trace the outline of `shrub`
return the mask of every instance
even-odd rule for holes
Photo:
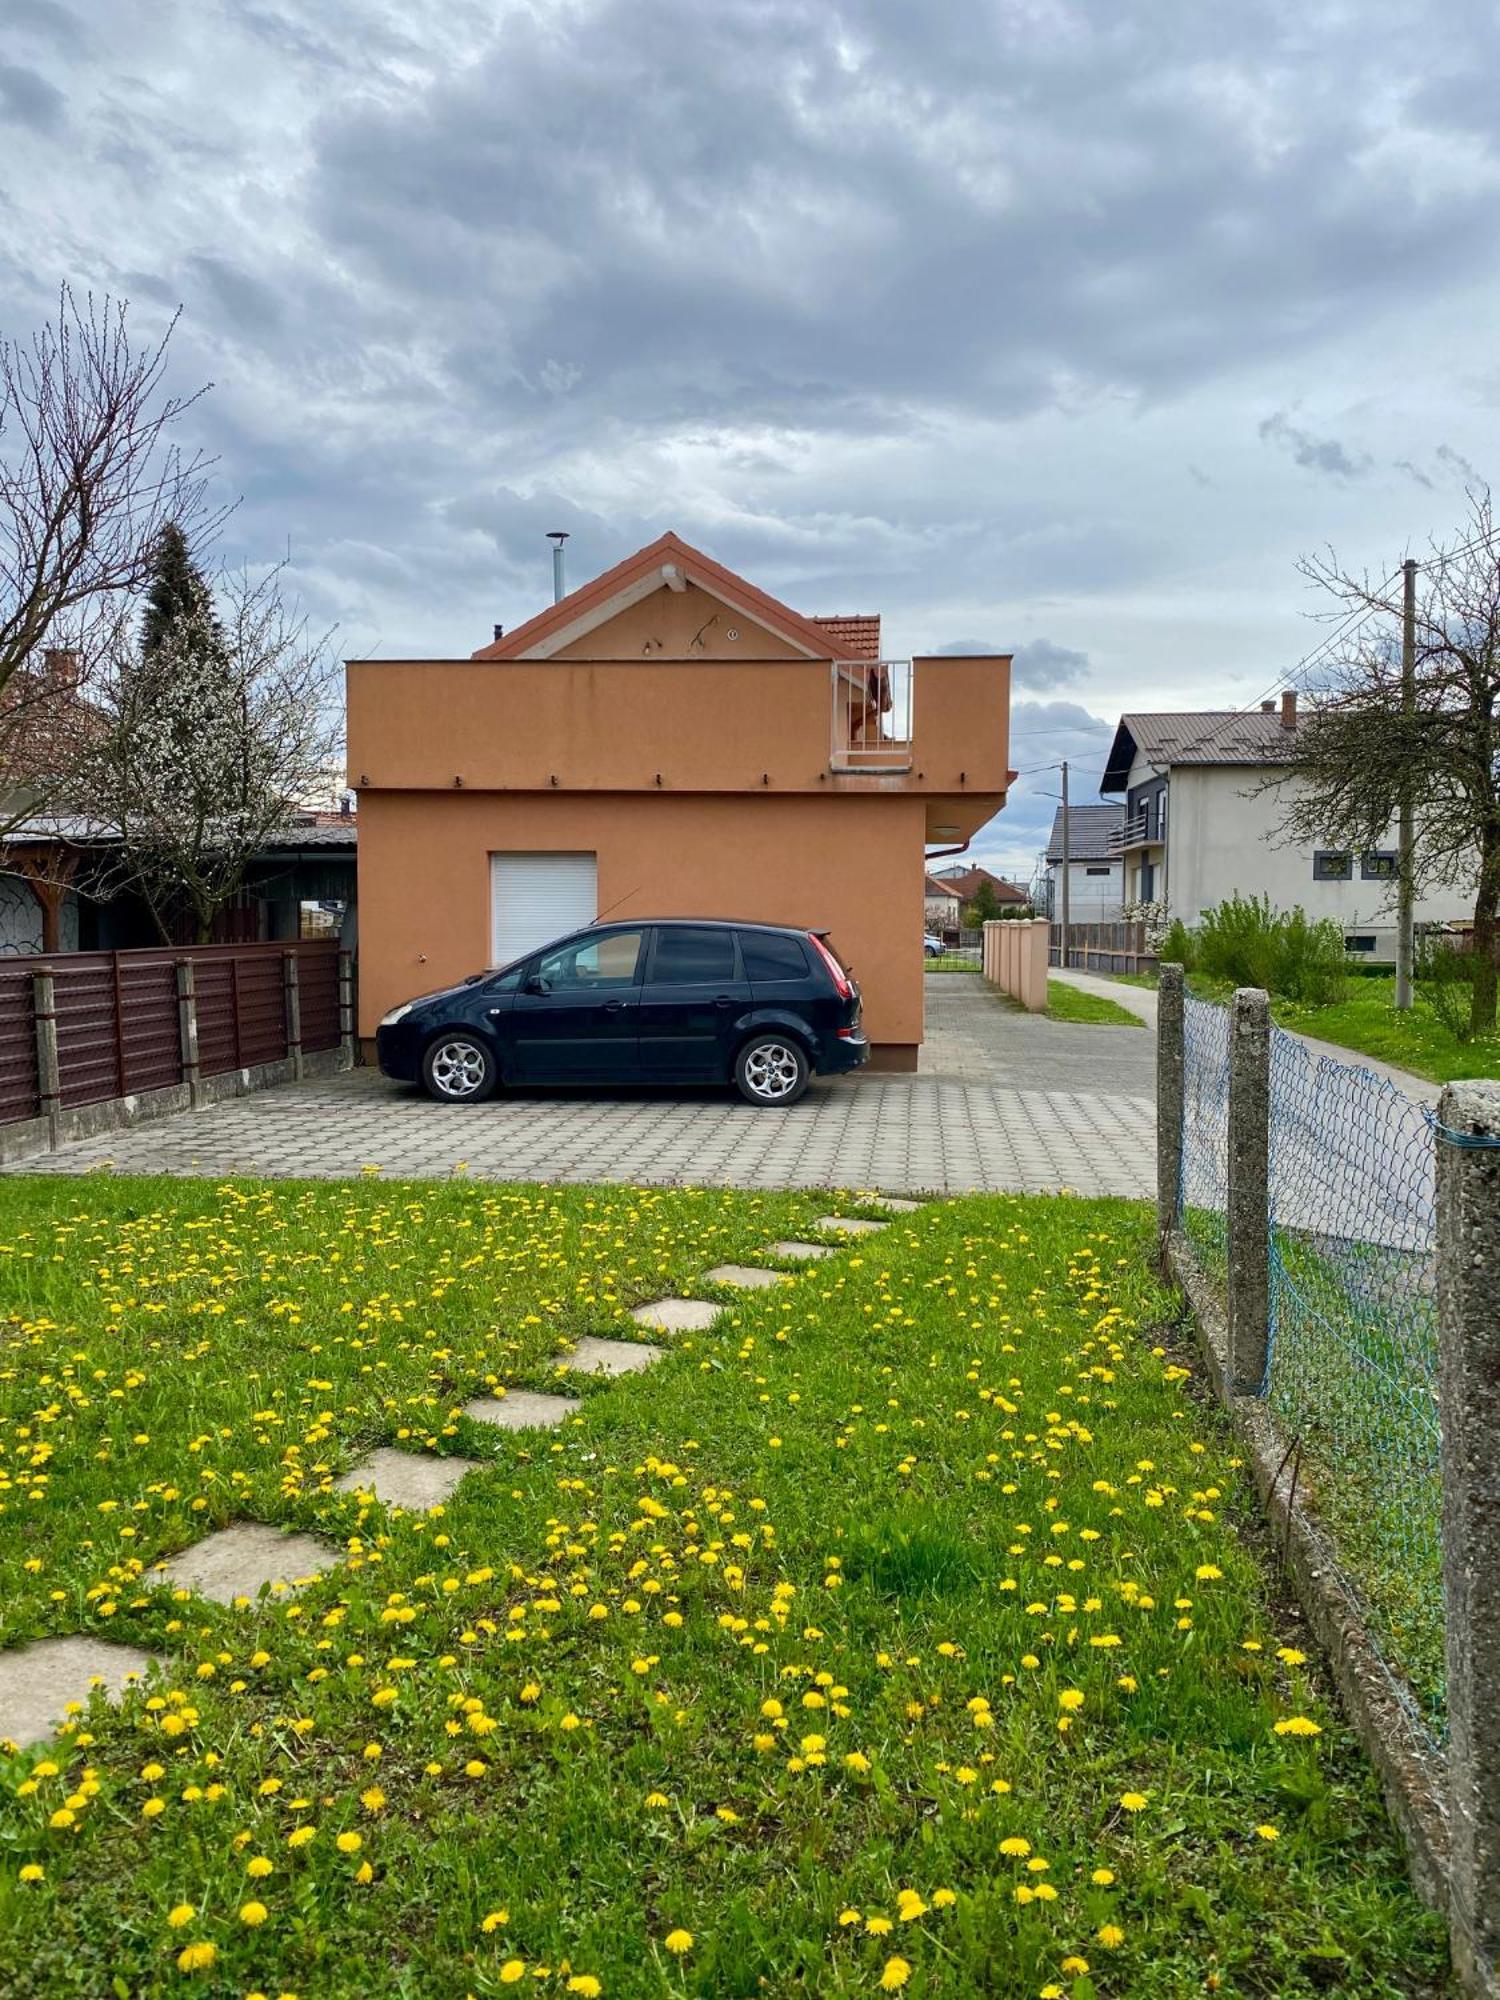
[[[1300,906],[1289,912],[1275,911],[1266,896],[1246,898],[1236,895],[1205,912],[1196,943],[1197,970],[1237,986],[1253,986],[1308,1005],[1328,1005],[1342,998],[1348,976],[1342,930],[1330,919],[1311,921]]]
[[[1157,950],[1158,962],[1181,965],[1186,973],[1194,970],[1198,960],[1198,940],[1179,918],[1172,920]]]
[[[1463,1044],[1472,1039],[1471,1013],[1472,991],[1478,958],[1470,941],[1428,931],[1417,934],[1415,954],[1415,998],[1431,1012],[1439,1024]]]

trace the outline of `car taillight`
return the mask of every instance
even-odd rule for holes
[[[809,933],[809,941],[820,955],[833,979],[840,998],[847,1000],[853,997],[853,987],[845,971],[834,954],[816,934]]]

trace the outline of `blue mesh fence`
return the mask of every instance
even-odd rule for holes
[[[1229,1040],[1228,1009],[1188,997],[1185,1002],[1184,1089],[1184,1131],[1179,1211],[1184,1231],[1205,1274],[1222,1293],[1227,1274],[1227,1191]]]
[[[1435,1734],[1443,1727],[1443,1658],[1433,1133],[1427,1110],[1370,1071],[1315,1056],[1298,1039],[1273,1028],[1270,1065],[1271,1341],[1265,1390],[1284,1436],[1301,1448],[1299,1480],[1336,1543],[1342,1567],[1365,1601],[1373,1636]]]

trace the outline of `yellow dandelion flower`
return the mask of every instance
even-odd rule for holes
[[[873,1913],[865,1917],[864,1928],[868,1935],[879,1937],[889,1934],[893,1927],[892,1920],[883,1914]]]
[[[45,1872],[41,1865],[34,1863],[25,1864],[20,1870],[18,1878],[21,1883],[29,1885],[43,1881]]]
[[[265,1923],[269,1913],[266,1905],[256,1900],[251,1900],[242,1905],[238,1913],[240,1922],[253,1929]]]
[[[360,1802],[366,1811],[373,1815],[382,1811],[387,1803],[386,1795],[380,1786],[372,1785],[360,1793]]]
[[[1107,1887],[1113,1884],[1116,1879],[1115,1872],[1107,1867],[1098,1867],[1092,1871],[1090,1879],[1096,1886]]]
[[[171,1928],[177,1929],[190,1922],[196,1913],[195,1906],[190,1903],[184,1902],[173,1907],[168,1913],[167,1922]]]
[[[501,1983],[506,1985],[518,1983],[525,1975],[525,1962],[518,1958],[512,1958],[502,1965],[498,1975]]]
[[[1268,1823],[1257,1824],[1254,1830],[1257,1836],[1264,1841],[1271,1842],[1276,1840],[1280,1837],[1278,1828]]]
[[[246,1865],[246,1873],[253,1879],[262,1879],[272,1873],[274,1865],[268,1857],[258,1855],[251,1858]]]
[[[581,1996],[581,2000],[597,2000],[603,1990],[601,1981],[593,1974],[578,1974],[570,1977],[566,1991]]]
[[[842,1910],[839,1915],[838,1922],[841,1927],[848,1927],[859,1924],[862,1920],[862,1913],[858,1909],[851,1906]]]
[[[1101,1946],[1107,1949],[1117,1949],[1124,1941],[1124,1930],[1114,1923],[1106,1923],[1100,1927],[1096,1934],[1097,1939]]]
[[[665,1948],[675,1956],[682,1957],[692,1949],[694,1941],[692,1933],[682,1928],[676,1928],[668,1933],[664,1941]]]
[[[880,1976],[879,1985],[880,1990],[887,1992],[897,1991],[906,1986],[911,1976],[912,1969],[908,1961],[899,1956],[892,1956],[887,1962]]]
[[[1321,1734],[1321,1726],[1309,1718],[1299,1715],[1278,1720],[1273,1727],[1276,1734],[1306,1737],[1312,1737]]]
[[[945,1908],[953,1906],[956,1902],[956,1893],[950,1888],[942,1887],[935,1890],[932,1895],[932,1904],[934,1908]]]
[[[337,1836],[335,1844],[339,1852],[346,1854],[355,1854],[363,1847],[363,1837],[356,1831],[344,1831]]]
[[[489,1934],[508,1925],[510,1920],[508,1910],[504,1908],[498,1908],[489,1912],[482,1920],[480,1928],[484,1933]]]
[[[217,1947],[210,1941],[200,1941],[187,1944],[178,1955],[176,1962],[179,1970],[185,1974],[211,1968],[217,1958]]]
[[[900,1920],[904,1922],[916,1921],[928,1913],[929,1906],[915,1889],[904,1889],[899,1892],[897,1902],[897,1913]]]
[[[1122,1809],[1132,1814],[1144,1810],[1149,1802],[1145,1794],[1138,1792],[1127,1792],[1121,1796],[1119,1803]]]
[[[999,1850],[1001,1854],[1014,1857],[1021,1857],[1031,1854],[1031,1843],[1022,1836],[1010,1836],[1000,1841]]]

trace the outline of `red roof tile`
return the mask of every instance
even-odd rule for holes
[[[881,656],[881,620],[879,614],[813,615],[811,622],[829,632],[840,658],[878,660]]]

